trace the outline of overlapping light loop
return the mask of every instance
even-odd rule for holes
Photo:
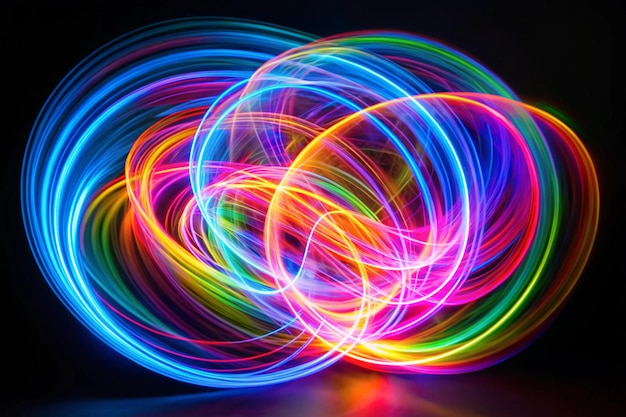
[[[283,28],[253,22],[193,19],[163,23],[134,32],[100,49],[74,69],[52,94],[35,124],[24,161],[22,185],[24,216],[30,243],[47,280],[69,309],[93,332],[119,352],[154,371],[198,385],[233,387],[271,384],[315,373],[342,358],[375,369],[397,372],[456,373],[482,368],[504,359],[528,344],[551,318],[573,288],[587,260],[597,229],[599,200],[598,185],[591,159],[576,135],[556,117],[520,101],[502,81],[475,61],[441,44],[408,33],[360,32],[319,39]]]

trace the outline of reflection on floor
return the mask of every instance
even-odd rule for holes
[[[579,384],[523,375],[483,373],[449,376],[403,376],[356,371],[343,372],[332,369],[311,377],[285,384],[257,389],[229,390],[209,393],[167,397],[130,399],[84,400],[41,406],[19,414],[28,417],[56,417],[79,416],[102,417],[188,417],[193,416],[238,417],[269,416],[309,417],[313,416],[334,417],[366,417],[403,416],[437,417],[546,416],[625,416],[626,412],[617,393],[603,393],[591,387]]]

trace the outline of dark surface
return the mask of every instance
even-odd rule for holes
[[[0,12],[3,33],[2,66],[2,184],[0,226],[4,256],[2,279],[2,351],[0,403],[8,414],[63,416],[294,415],[421,415],[446,416],[550,415],[597,416],[626,415],[624,377],[626,369],[626,269],[624,265],[624,217],[623,122],[621,67],[616,60],[625,52],[621,37],[623,10],[609,2],[522,2],[516,3],[471,1],[392,2],[312,2],[307,7],[294,0],[290,2],[196,2],[187,6],[185,1],[133,3],[98,2],[91,6],[41,6],[31,3],[4,3]],[[461,376],[436,377],[428,376],[404,377],[368,373],[343,365],[307,379],[264,390],[214,391],[175,382],[144,369],[109,349],[81,326],[53,295],[33,260],[23,229],[19,198],[19,175],[27,136],[41,106],[56,84],[78,62],[101,45],[137,27],[165,19],[199,15],[250,18],[280,24],[322,36],[359,29],[402,29],[437,38],[471,55],[504,79],[519,95],[532,103],[553,105],[567,117],[592,154],[599,175],[601,190],[601,215],[599,232],[593,254],[574,294],[547,332],[520,354],[488,370]]]
[[[527,373],[505,373],[498,371],[477,374],[436,377],[424,375],[410,377],[375,373],[352,369],[330,369],[308,378],[273,387],[259,389],[229,390],[215,392],[128,399],[86,399],[44,404],[23,409],[22,417],[54,417],[77,416],[104,417],[137,417],[141,416],[164,417],[216,416],[225,417],[245,416],[352,417],[414,416],[427,417],[495,417],[558,416],[581,417],[591,416],[622,417],[624,410],[620,410],[618,392],[604,392],[597,387],[551,378],[530,377]]]

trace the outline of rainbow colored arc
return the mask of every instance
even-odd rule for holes
[[[488,367],[514,354],[536,338],[573,289],[588,258],[595,237],[599,211],[599,189],[592,161],[578,137],[557,117],[521,101],[500,79],[475,61],[442,44],[412,34],[395,32],[355,32],[322,39],[281,27],[239,20],[188,19],[161,23],[127,34],[97,51],[80,64],[62,81],[44,106],[33,129],[23,165],[22,200],[26,231],[40,268],[59,298],[86,327],[117,351],[153,371],[194,384],[219,387],[240,387],[279,383],[319,371],[342,359],[373,369],[393,372],[458,373]]]

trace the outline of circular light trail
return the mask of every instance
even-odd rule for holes
[[[321,39],[278,26],[238,20],[188,19],[161,23],[130,33],[101,48],[76,67],[55,90],[43,108],[32,131],[23,166],[22,204],[27,234],[40,268],[57,295],[81,322],[112,348],[149,369],[182,381],[219,388],[273,384],[314,373],[342,359],[379,371],[459,374],[493,365],[520,350],[536,337],[570,294],[589,255],[598,226],[599,189],[592,161],[578,137],[557,117],[521,101],[498,77],[472,59],[433,40],[404,32],[354,32]]]

